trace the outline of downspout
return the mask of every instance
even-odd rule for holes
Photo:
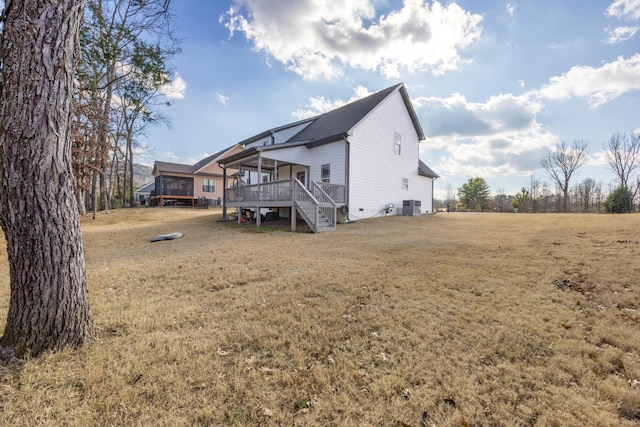
[[[431,213],[434,213],[434,189],[435,179],[437,178],[433,178],[432,181],[432,198],[431,209]]]
[[[346,222],[349,222],[349,203],[350,187],[349,183],[350,171],[350,143],[348,139],[349,135],[345,133],[343,137],[345,144],[345,205],[347,208]]]

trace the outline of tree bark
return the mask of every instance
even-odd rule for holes
[[[0,217],[6,238],[10,272],[10,301],[7,321],[0,346],[13,349],[18,356],[33,355],[67,346],[78,346],[91,340],[95,332],[88,295],[84,254],[72,173],[70,126],[74,70],[79,31],[85,0],[6,0],[2,45],[2,85],[0,89]]]

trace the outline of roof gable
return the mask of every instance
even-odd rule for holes
[[[289,140],[288,142],[295,142],[308,141],[317,143],[339,139],[346,135],[379,104],[388,96],[401,85],[396,85],[361,99],[320,115],[308,126]]]

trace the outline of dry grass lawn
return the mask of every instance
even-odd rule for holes
[[[0,367],[0,426],[229,426],[638,426],[640,418],[640,215],[435,214],[418,217],[388,217],[339,226],[337,231],[318,235],[220,223],[218,210],[148,209],[118,210],[82,221],[92,309],[102,334],[95,344]],[[9,296],[5,245],[1,245],[0,328],[4,328]],[[180,240],[149,243],[151,236],[176,231],[185,233]]]

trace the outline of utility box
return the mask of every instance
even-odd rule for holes
[[[417,200],[404,200],[403,203],[403,208],[402,212],[403,216],[419,216],[421,213],[421,201]]]

